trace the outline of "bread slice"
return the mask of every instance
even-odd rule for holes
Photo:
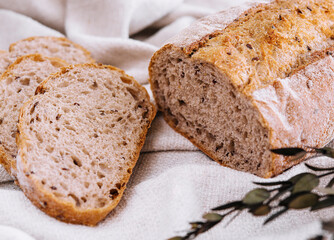
[[[19,120],[17,142],[19,150],[17,161],[17,177],[20,185],[25,194],[36,206],[49,215],[65,222],[89,225],[95,225],[104,218],[119,202],[137,160],[149,127],[155,115],[155,109],[146,90],[132,78],[119,69],[110,66],[89,64],[84,64],[63,68],[59,74],[51,76],[37,88],[36,96],[32,97],[22,108]]]
[[[21,40],[10,45],[9,50],[11,53],[15,53],[20,56],[24,55],[38,53],[50,57],[55,57],[63,59],[70,64],[89,63],[94,63],[95,61],[91,56],[89,52],[81,46],[65,38],[60,37],[42,36],[32,37],[25,39]]]
[[[215,14],[202,19],[180,33],[172,39],[152,57],[150,65],[150,82],[156,102],[170,126],[185,136],[209,156],[220,164],[239,170],[252,173],[262,177],[273,177],[301,161],[291,161],[287,158],[271,153],[270,149],[275,148],[305,146],[322,147],[334,138],[334,110],[333,91],[334,62],[331,48],[334,44],[334,5],[332,0],[311,1],[297,0],[284,0],[256,5],[249,9],[233,9]]]
[[[12,64],[7,69],[0,79],[0,102],[2,103],[0,106],[0,162],[10,174],[12,172],[11,167],[15,168],[15,160],[17,153],[17,148],[15,139],[17,130],[17,124],[21,107],[22,107],[24,102],[34,95],[37,86],[51,74],[57,72],[62,67],[67,65],[66,61],[56,58],[49,58],[38,54],[34,54],[20,57]]]
[[[4,73],[9,66],[11,64],[16,60],[17,56],[15,54],[7,52],[7,51],[0,50],[0,77],[2,73]]]

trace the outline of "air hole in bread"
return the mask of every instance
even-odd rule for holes
[[[58,87],[63,88],[68,87],[69,86],[69,82],[65,81],[62,81],[59,85],[58,83]]]
[[[121,183],[117,183],[115,184],[116,188],[121,189]]]
[[[127,77],[121,76],[120,78],[123,83],[127,84],[131,84],[132,83],[132,79],[131,79]]]
[[[216,141],[216,136],[215,136],[211,133],[207,132],[207,134],[206,134],[209,141],[213,142]]]
[[[90,155],[88,151],[84,148],[82,150],[84,154],[88,155],[89,156]]]
[[[62,188],[66,191],[68,191],[68,189],[67,185],[62,182],[59,183]],[[65,174],[65,176],[66,176],[66,175]]]
[[[98,200],[98,204],[99,208],[103,208],[106,204],[106,199],[102,198],[99,198]]]
[[[72,172],[71,175],[74,179],[78,177],[77,176],[76,173]]]
[[[65,128],[71,131],[75,131],[75,128],[69,125],[64,125]]]
[[[69,196],[67,197],[71,197],[74,201],[77,207],[79,207],[81,205],[80,202],[79,198],[75,195],[71,193],[67,195]]]
[[[81,197],[81,199],[84,203],[87,202],[87,198],[85,197]]]
[[[44,185],[46,184],[46,181],[44,179],[40,182]]]
[[[41,143],[43,143],[43,139],[40,133],[38,132],[36,132],[36,136],[37,140]]]
[[[47,145],[46,150],[48,153],[52,153],[54,150],[54,148],[50,146],[48,146]]]
[[[89,182],[84,182],[84,184],[85,188],[89,188],[90,184]]]
[[[228,151],[232,154],[234,154],[235,148],[235,144],[234,140],[231,140],[228,146]]]
[[[101,189],[103,185],[103,183],[101,182],[97,182],[97,186]]]
[[[7,77],[6,80],[6,85],[9,85],[13,82],[14,78],[12,77]]]
[[[68,113],[70,111],[69,108],[68,108],[64,106],[62,106],[62,110],[66,113]]]
[[[79,167],[83,166],[82,165],[82,162],[79,160],[81,159],[79,159],[75,156],[71,156],[72,159],[74,164]]]
[[[91,86],[90,84],[90,88],[94,90],[98,88],[98,85],[96,81],[95,80]]]
[[[132,173],[132,169],[130,168],[128,168],[127,171],[130,175]]]
[[[40,103],[38,101],[34,103],[34,104],[30,110],[30,115],[32,115],[34,113],[36,106]]]
[[[97,175],[99,178],[105,178],[105,175],[99,171],[98,170]]]
[[[127,88],[127,90],[131,95],[134,99],[135,100],[137,101],[139,98],[138,94],[139,96],[139,92],[131,88]]]
[[[185,106],[186,104],[184,100],[180,100],[180,98],[178,101],[180,106]]]

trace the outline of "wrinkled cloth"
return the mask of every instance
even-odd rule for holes
[[[118,206],[96,228],[63,223],[48,216],[38,209],[28,200],[6,172],[0,167],[0,239],[60,239],[126,239],[165,239],[178,235],[184,235],[190,226],[188,222],[200,220],[203,213],[218,205],[242,198],[246,192],[256,187],[252,181],[268,181],[247,173],[240,172],[220,166],[201,152],[186,139],[172,130],[163,120],[162,115],[158,113],[148,134],[147,139],[123,197]],[[126,0],[0,0],[0,49],[8,49],[9,44],[27,37],[40,35],[65,36],[87,48],[98,62],[110,64],[123,69],[135,78],[149,90],[147,69],[151,56],[170,38],[197,19],[212,13],[245,3],[245,0]],[[320,220],[328,220],[334,217],[334,208],[311,213],[307,211],[292,211],[287,213],[268,225],[263,226],[264,217],[254,217],[244,211],[228,225],[224,222],[218,225],[197,239],[307,239],[322,233]],[[308,171],[303,163],[279,175],[273,180],[284,180],[303,171]],[[333,166],[332,160],[324,158],[310,160],[310,163],[321,166]]]

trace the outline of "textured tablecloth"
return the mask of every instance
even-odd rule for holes
[[[189,227],[188,221],[200,220],[202,214],[216,205],[241,198],[246,192],[255,187],[251,182],[263,180],[250,174],[236,171],[220,166],[202,153],[187,140],[173,131],[164,121],[159,112],[149,132],[146,142],[124,195],[118,206],[96,227],[90,227],[68,224],[58,221],[46,215],[35,207],[14,184],[9,176],[0,167],[0,239],[111,239],[164,239],[177,235],[183,235]],[[147,80],[148,74],[147,69],[151,55],[169,38],[198,18],[232,6],[243,4],[246,0],[187,0],[27,0],[0,0],[0,49],[7,49],[10,43],[30,36],[43,35],[65,36],[87,48],[98,62],[115,65],[134,77],[149,89]],[[197,239],[306,239],[321,233],[320,219],[329,219],[334,217],[334,208],[313,213],[306,211],[292,211],[266,226],[261,225],[265,218],[252,216],[245,212],[227,226],[222,223]],[[302,164],[275,178],[275,180],[286,179],[295,174],[308,169]],[[319,158],[310,162],[322,166],[329,166],[334,164],[331,159]]]

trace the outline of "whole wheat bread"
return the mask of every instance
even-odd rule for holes
[[[81,46],[65,38],[60,37],[42,36],[37,36],[21,40],[10,45],[9,50],[12,53],[14,53],[19,56],[30,54],[38,53],[44,55],[44,56],[61,58],[70,64],[90,63],[94,63],[95,61],[91,56],[89,52]]]
[[[159,109],[163,111],[166,121],[177,131],[185,136],[214,160],[221,164],[238,170],[250,172],[262,177],[272,177],[301,161],[293,161],[269,152],[273,148],[305,146],[322,147],[334,138],[334,62],[332,56],[332,48],[334,41],[334,4],[332,0],[309,1],[301,0],[278,0],[265,4],[259,4],[247,10],[235,8],[202,19],[180,33],[166,45],[154,54],[149,67],[151,87]]]
[[[12,171],[12,165],[15,169],[15,160],[17,153],[17,148],[15,140],[17,129],[17,124],[21,107],[23,106],[24,102],[34,95],[37,86],[51,74],[57,72],[62,67],[67,65],[67,63],[57,58],[50,58],[37,54],[29,55],[18,58],[14,63],[9,66],[0,79],[0,158],[0,162],[10,174]]]
[[[133,79],[117,68],[101,65],[85,64],[63,68],[61,72],[50,77],[38,87],[36,96],[32,97],[22,108],[19,120],[17,142],[19,150],[17,161],[17,178],[20,185],[25,194],[36,206],[49,215],[66,222],[90,225],[94,225],[103,219],[119,202],[137,160],[149,127],[155,115],[155,109],[146,90]]]

